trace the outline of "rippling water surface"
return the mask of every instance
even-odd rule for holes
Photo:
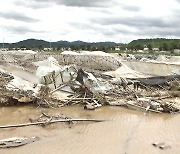
[[[39,136],[40,140],[24,146],[10,149],[0,149],[0,153],[5,154],[62,154],[107,154],[143,154],[147,153],[152,154],[180,154],[180,114],[172,115],[167,114],[145,113],[138,111],[117,107],[103,107],[93,111],[84,110],[80,107],[76,107],[66,107],[58,109],[46,109],[30,107],[4,107],[0,109],[0,125],[24,123],[27,123],[29,118],[37,118],[43,112],[54,114],[58,113],[74,118],[103,119],[109,120],[109,121],[97,123],[91,122],[83,122],[69,125],[63,123],[53,124],[45,127],[37,126],[33,126],[20,128],[2,129],[0,131],[0,139],[3,139],[11,137],[26,137]],[[164,150],[151,146],[156,142],[162,142],[171,147]]]

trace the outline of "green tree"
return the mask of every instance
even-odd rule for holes
[[[97,47],[93,46],[91,47],[91,51],[96,51],[97,49]]]
[[[152,51],[152,46],[153,45],[149,44],[148,43],[147,48]]]
[[[61,50],[61,48],[63,47],[59,46],[58,45],[57,50]]]
[[[120,50],[125,50],[126,48],[126,46],[125,45],[121,45],[120,48]]]
[[[70,46],[70,47],[72,51],[76,50],[74,51],[78,50],[77,46],[73,45]]]
[[[111,50],[115,50],[115,46],[114,45],[111,49]]]
[[[86,51],[91,51],[91,46],[89,45],[87,45],[86,49],[88,50]]]
[[[161,50],[162,52],[163,48],[162,44],[159,48],[160,52]]]
[[[135,50],[143,50],[144,47],[142,46],[144,45],[138,44],[135,46]]]
[[[162,50],[169,51],[169,47],[167,43],[163,43],[162,47],[164,49]]]
[[[105,49],[105,47],[101,45],[97,47],[97,50],[102,51],[106,50]]]
[[[174,43],[171,43],[171,48],[172,50],[177,49],[178,49],[178,44]]]
[[[86,50],[86,46],[85,45],[81,45],[80,48],[82,50]]]
[[[134,45],[128,45],[127,48],[129,50],[134,50],[135,49]]]

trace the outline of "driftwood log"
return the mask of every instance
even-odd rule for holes
[[[55,123],[66,122],[70,122],[68,123],[73,122],[103,122],[108,120],[103,120],[89,119],[68,119],[62,120],[62,119],[60,120],[53,120],[46,122],[48,121],[42,122],[27,123],[21,124],[16,124],[8,125],[0,126],[0,130],[2,128],[9,128],[22,127],[36,125],[45,125]]]

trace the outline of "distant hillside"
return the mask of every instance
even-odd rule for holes
[[[22,48],[20,47],[29,48],[50,48],[48,47],[57,48],[67,47],[76,46],[80,46],[78,47],[83,46],[108,46],[113,47],[118,44],[114,43],[116,42],[94,42],[92,43],[80,41],[76,41],[72,42],[66,41],[48,42],[43,40],[31,39],[26,39],[28,40],[19,41],[21,42],[11,43],[6,43],[5,42],[4,47],[9,48]],[[4,46],[2,45],[4,44],[0,43],[0,48]]]
[[[175,49],[180,49],[180,39],[169,39],[161,38],[158,38],[154,39],[142,39],[134,40],[131,42],[127,44],[118,43],[112,42],[92,42],[74,41],[72,42],[66,41],[48,42],[48,41],[33,39],[29,39],[21,41],[14,43],[4,43],[4,47],[6,48],[20,48],[39,49],[48,48],[50,47],[59,49],[64,48],[69,48],[69,47],[73,50],[100,50],[105,51],[114,50],[116,45],[117,46],[120,45],[120,49],[123,50],[127,49],[126,48],[130,50],[140,50],[144,49],[145,46],[152,50],[152,48],[158,48],[161,50],[169,51],[173,51]],[[2,48],[3,46],[2,42],[1,44],[0,42],[0,48]]]
[[[19,42],[10,44],[10,47],[13,48],[18,48],[22,47],[31,48],[39,48],[40,46],[43,47],[49,47],[50,45],[48,44],[50,43],[43,40],[29,39],[28,40],[24,40]]]
[[[180,39],[169,39],[161,38],[157,38],[155,39],[142,39],[134,40],[125,46],[123,47],[128,49],[131,50],[143,50],[145,46],[146,47],[150,50],[152,50],[154,48],[158,48],[161,52],[162,50],[165,51],[174,51],[174,49],[180,49]]]
[[[0,48],[4,48],[2,47],[7,48],[11,45],[8,43],[4,43],[4,46],[3,43],[0,43]]]
[[[154,47],[158,47],[158,48],[164,44],[170,45],[171,44],[180,44],[180,39],[170,39],[160,38],[157,38],[153,39],[142,39],[134,40],[127,45],[138,45],[136,44],[142,45],[146,45],[150,44]]]

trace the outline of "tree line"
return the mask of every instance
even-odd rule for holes
[[[159,48],[160,51],[173,51],[175,49],[180,49],[180,39],[167,39],[161,38],[157,38],[155,39],[144,39],[134,40],[123,47],[124,48],[126,48],[130,50],[143,50],[145,47],[149,49],[150,50],[152,50],[154,48]]]

